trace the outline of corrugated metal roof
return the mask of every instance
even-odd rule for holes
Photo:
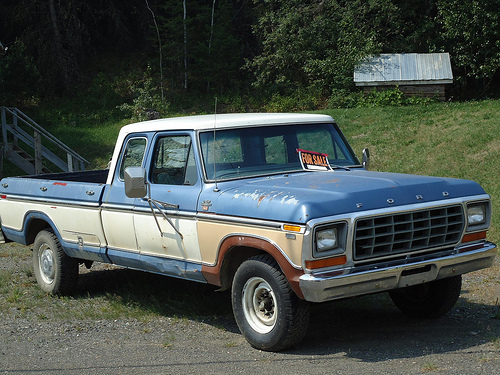
[[[393,85],[416,84],[447,84],[453,82],[453,78],[449,53],[435,53],[423,54],[411,53],[409,54],[383,54],[368,59],[355,68],[354,75],[354,83],[359,86]]]

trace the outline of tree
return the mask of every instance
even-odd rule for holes
[[[248,62],[247,66],[254,72],[257,86],[275,85],[280,91],[289,92],[301,87],[308,87],[327,95],[333,88],[347,88],[352,86],[352,73],[355,65],[364,57],[379,50],[376,40],[376,31],[368,28],[362,16],[371,11],[370,7],[357,2],[328,0],[314,1],[290,0],[263,0],[257,2],[260,16],[255,31],[262,44],[262,52],[254,59]]]
[[[166,74],[170,79],[170,87],[174,93],[177,89],[201,91],[216,87],[220,89],[230,87],[233,81],[237,79],[242,61],[242,50],[241,45],[234,35],[232,4],[229,0],[213,1],[209,4],[193,1],[180,0],[176,2],[169,2],[164,5],[162,11],[163,15],[159,17],[167,70]]]
[[[443,48],[449,51],[461,86],[465,87],[470,79],[480,82],[483,95],[488,88],[495,76],[500,70],[500,0],[437,0],[439,11],[438,19],[443,28]]]
[[[149,20],[150,15],[143,2],[139,5],[129,0],[122,1],[110,0],[95,1],[91,0],[2,0],[0,11],[2,18],[0,22],[0,31],[4,43],[12,43],[16,40],[22,41],[26,48],[26,53],[31,56],[42,78],[44,90],[47,95],[64,95],[74,92],[75,84],[81,82],[84,67],[92,55],[106,49],[119,47],[128,48],[132,45],[145,45],[137,42],[137,35],[144,36],[148,28],[144,28],[145,20]]]
[[[40,75],[31,57],[27,55],[25,45],[20,41],[16,41],[4,54],[0,54],[0,104],[9,105],[17,105],[21,102],[37,96],[39,92]]]
[[[79,91],[78,84],[90,82],[99,68],[112,76],[118,69],[109,68],[124,61],[132,79],[142,76],[148,65],[153,68],[150,72],[153,86],[162,82],[164,77],[170,93],[177,96],[244,90],[252,84],[269,92],[288,95],[298,92],[312,93],[316,96],[329,97],[333,90],[354,90],[352,77],[354,66],[367,55],[380,53],[431,52],[450,51],[456,81],[468,92],[476,85],[482,92],[493,89],[500,76],[500,0],[204,0],[178,0],[165,2],[157,0],[1,0],[0,5],[0,35],[5,46],[12,48],[19,42],[24,46],[22,51],[16,46],[17,53],[24,54],[25,65],[39,72],[43,91],[47,96],[63,96]],[[3,85],[17,84],[4,74]],[[158,66],[158,57],[163,58],[163,63]]]
[[[371,5],[371,11],[367,12],[363,20],[371,29],[376,30],[377,40],[381,45],[382,52],[387,53],[428,53],[436,50],[436,45],[440,39],[440,27],[436,24],[435,19],[437,12],[436,0],[378,0],[375,5]]]

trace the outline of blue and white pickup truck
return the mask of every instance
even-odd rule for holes
[[[235,319],[244,337],[256,348],[273,351],[282,350],[298,343],[305,335],[308,325],[310,304],[385,291],[403,312],[416,317],[438,317],[448,312],[459,298],[462,274],[492,266],[497,246],[485,239],[491,219],[491,198],[475,181],[374,172],[366,170],[367,152],[360,163],[333,119],[325,115],[293,114],[242,114],[197,116],[156,120],[129,125],[121,129],[108,170],[6,178],[0,182],[0,206],[1,228],[5,239],[33,246],[33,261],[36,278],[42,289],[50,293],[71,293],[77,282],[79,263],[102,262],[220,286],[222,290],[230,289]]]

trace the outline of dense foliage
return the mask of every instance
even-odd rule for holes
[[[377,53],[450,52],[454,71],[456,85],[455,96],[464,99],[498,95],[500,76],[500,0],[214,0],[210,1],[188,0],[3,0],[0,5],[0,103],[10,105],[28,102],[34,98],[76,95],[82,90],[96,87],[96,76],[115,96],[111,102],[137,104],[147,87],[159,109],[169,108],[168,102],[179,102],[182,98],[231,96],[234,109],[247,108],[233,98],[250,97],[268,105],[271,111],[274,106],[287,108],[287,97],[304,107],[321,106],[325,99],[354,91],[352,76],[354,67],[364,56]]]

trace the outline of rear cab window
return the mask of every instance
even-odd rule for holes
[[[119,179],[122,180],[124,179],[124,172],[127,167],[141,167],[143,163],[144,158],[147,144],[147,139],[144,137],[135,137],[128,140],[124,149],[119,171]]]

